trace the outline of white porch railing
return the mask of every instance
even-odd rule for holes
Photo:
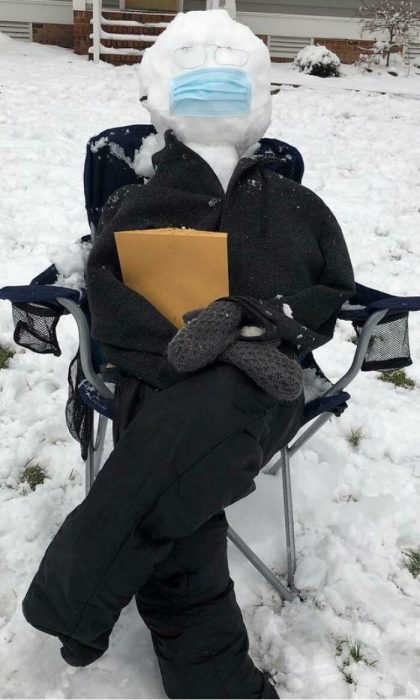
[[[99,62],[100,58],[101,30],[102,6],[102,0],[93,0],[92,7],[92,27],[93,39],[92,43],[93,47],[93,62]]]
[[[206,10],[219,9],[225,9],[230,15],[234,20],[236,17],[236,0],[206,0]]]
[[[109,54],[131,56],[138,56],[144,53],[144,49],[135,48],[135,42],[142,42],[146,41],[150,43],[156,40],[157,36],[148,34],[142,34],[141,29],[138,33],[120,32],[116,33],[108,30],[107,25],[116,25],[120,27],[128,27],[134,25],[139,28],[144,27],[158,27],[162,29],[166,28],[169,22],[143,22],[135,20],[121,20],[105,19],[102,14],[103,8],[106,12],[111,9],[106,4],[104,8],[102,0],[91,0],[87,9],[92,9],[92,32],[90,36],[92,43],[88,53],[92,55],[94,62],[99,62],[101,54]],[[102,44],[102,40],[121,41],[126,41],[134,45],[129,48],[110,48]]]
[[[92,40],[93,58],[94,62],[100,61],[101,45],[102,10],[102,0],[92,0]],[[206,0],[206,10],[222,8],[226,9],[234,19],[236,16],[236,0]],[[75,10],[85,10],[87,4],[86,0],[73,0],[73,6]],[[124,4],[124,0],[120,0],[120,7]],[[179,6],[182,10],[182,0],[179,2]]]

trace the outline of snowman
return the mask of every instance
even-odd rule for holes
[[[226,10],[216,9],[209,11],[199,11],[178,14],[152,47],[146,50],[139,68],[142,104],[149,111],[152,123],[161,135],[168,129],[172,129],[178,138],[207,161],[218,177],[225,191],[233,171],[241,157],[255,150],[258,141],[263,136],[271,121],[270,58],[268,48],[249,28],[233,20]],[[153,135],[150,142],[162,143]]]
[[[314,193],[281,173],[283,162],[278,152],[261,152],[257,145],[271,121],[270,62],[266,45],[222,10],[179,14],[145,54],[140,69],[143,101],[160,136],[149,141],[154,171],[147,183],[138,182],[118,188],[104,204],[94,244],[87,260],[86,281],[92,336],[104,359],[118,368],[113,432],[114,448],[85,501],[70,514],[49,546],[23,603],[24,616],[33,626],[61,639],[61,655],[72,666],[87,666],[108,650],[110,634],[123,608],[136,596],[137,608],[151,631],[165,691],[169,698],[277,698],[276,690],[248,656],[248,637],[228,571],[225,508],[250,494],[255,488],[254,478],[276,452],[289,443],[301,425],[304,402],[301,362],[332,337],[340,306],[354,294],[353,270],[339,224],[325,203]],[[227,232],[230,295],[194,312],[180,331],[146,298],[123,283],[114,233],[168,227]]]

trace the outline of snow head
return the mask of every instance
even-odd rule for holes
[[[143,104],[150,113],[152,123],[159,132],[171,128],[181,141],[210,145],[228,144],[235,147],[240,154],[261,138],[270,124],[271,116],[270,72],[270,57],[267,47],[249,28],[233,20],[225,10],[210,10],[178,14],[163,33],[159,35],[154,45],[146,50],[139,68]]]

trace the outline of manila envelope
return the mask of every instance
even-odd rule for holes
[[[166,228],[114,232],[123,280],[124,284],[143,296],[178,329],[184,326],[182,315],[187,311],[198,308],[203,308],[216,299],[229,295],[228,255],[227,250],[227,233],[203,231],[191,229]]]

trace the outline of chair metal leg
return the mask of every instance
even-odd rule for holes
[[[292,498],[290,469],[289,448],[286,446],[281,451],[281,455],[279,461],[274,465],[276,471],[269,471],[270,474],[277,472],[280,466],[282,467],[283,491],[285,525],[285,529],[287,552],[287,578],[288,588],[283,584],[251,549],[230,526],[228,531],[227,536],[267,581],[276,589],[282,599],[290,601],[300,595],[294,584],[294,575],[296,567],[296,557]]]
[[[85,496],[89,493],[91,487],[101,467],[101,463],[108,420],[109,419],[105,416],[101,414],[99,416],[97,430],[95,439],[95,427],[93,427],[93,432],[88,449],[88,454],[86,462],[85,477]]]
[[[108,418],[101,414],[99,416],[97,433],[95,445],[95,464],[94,477],[95,479],[101,467],[101,463],[103,452],[106,433],[108,422]]]
[[[293,509],[291,485],[290,468],[289,449],[286,447],[281,450],[282,477],[283,485],[284,515],[285,519],[285,530],[287,550],[287,579],[289,588],[294,591],[294,576],[296,568],[296,555],[294,529]]]
[[[94,479],[94,452],[93,437],[92,435],[88,446],[88,450],[87,459],[85,465],[85,497],[89,492]]]
[[[280,580],[264,563],[230,526],[227,533],[228,537],[232,542],[244,555],[258,571],[272,586],[279,594],[282,599],[290,601],[297,597],[298,593],[295,589],[289,590]]]

